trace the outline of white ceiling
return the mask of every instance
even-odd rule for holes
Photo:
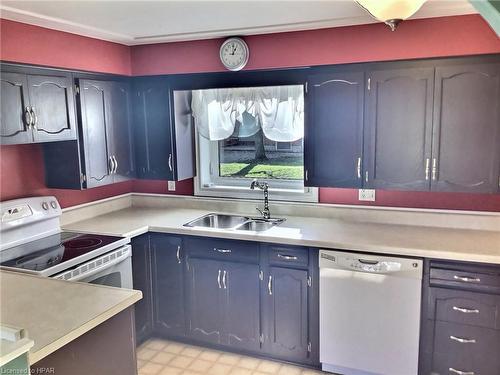
[[[305,0],[301,1],[265,0],[185,1],[124,1],[120,0],[82,1],[8,1],[0,0],[0,16],[3,18],[130,45],[212,38],[234,35],[246,35],[333,27],[371,23],[375,21],[352,0]],[[477,13],[467,0],[429,0],[412,18],[422,18]]]

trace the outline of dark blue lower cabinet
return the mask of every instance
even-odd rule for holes
[[[270,266],[268,275],[264,280],[262,291],[264,334],[263,350],[273,356],[295,362],[308,363],[311,347],[309,339],[308,288],[308,271]]]
[[[188,259],[188,269],[187,286],[189,303],[188,304],[188,336],[193,339],[200,341],[216,344],[220,344],[221,342],[223,323],[223,300],[221,291],[222,283],[222,262],[212,260],[211,259]]]
[[[185,259],[182,244],[182,237],[153,234],[151,236],[152,260],[152,264],[154,299],[154,323],[155,331],[167,336],[178,337],[184,337],[186,333],[185,306],[185,288],[184,277]]]

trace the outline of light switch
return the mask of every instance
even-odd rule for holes
[[[358,192],[358,199],[361,201],[375,201],[375,189],[359,189]]]
[[[168,185],[167,187],[168,191],[174,191],[176,190],[176,186],[175,181],[168,181]]]

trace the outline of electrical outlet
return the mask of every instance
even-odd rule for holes
[[[361,201],[375,201],[375,189],[359,189],[358,192],[358,199]]]
[[[167,187],[168,191],[175,191],[176,189],[176,185],[175,181],[168,181]]]

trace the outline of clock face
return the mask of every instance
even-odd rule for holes
[[[237,71],[240,70],[247,64],[249,56],[249,50],[247,45],[242,39],[238,38],[228,38],[222,45],[220,49],[220,57],[221,61],[226,68],[233,71]]]

